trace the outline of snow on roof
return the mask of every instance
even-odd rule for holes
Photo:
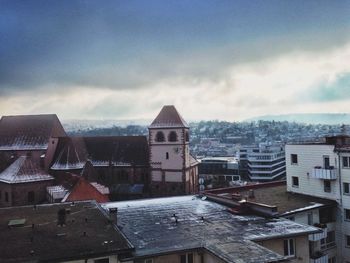
[[[47,189],[47,193],[55,200],[56,199],[63,199],[68,192],[68,190],[61,185],[56,185],[58,186],[49,186],[45,189]]]
[[[25,183],[32,182],[49,180],[53,180],[54,178],[43,171],[34,164],[27,156],[21,156],[0,174],[0,181],[6,183],[10,184],[17,183]]]
[[[109,188],[96,182],[91,182],[90,184],[96,188],[101,194],[105,194],[106,195],[110,194],[109,189]]]

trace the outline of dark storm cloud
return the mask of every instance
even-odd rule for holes
[[[322,27],[322,32],[327,33],[349,29],[338,25],[349,25],[349,17],[345,9],[349,7],[349,3],[340,1],[335,4],[319,1],[296,1],[290,2],[272,1],[268,3],[239,1],[88,1],[25,1],[0,1],[0,96],[29,89],[80,85],[97,87],[101,86],[116,89],[123,89],[141,87],[160,80],[175,77],[220,79],[226,66],[253,58],[275,54],[291,48],[314,48],[326,42],[317,38],[317,44],[302,36],[308,30],[318,32]],[[337,33],[336,37],[325,39],[334,39],[334,43],[328,40],[327,45],[342,42]],[[276,35],[281,38],[275,46],[265,39],[276,39]]]

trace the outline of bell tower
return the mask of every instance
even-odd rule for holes
[[[187,194],[196,192],[196,189],[194,189],[195,179],[190,180],[191,174],[191,160],[198,172],[197,163],[194,158],[190,156],[189,149],[189,127],[173,105],[168,105],[163,107],[158,115],[154,120],[149,127],[149,145],[150,155],[151,177],[151,191],[154,196],[162,196]],[[196,176],[198,182],[198,173],[197,171]],[[191,177],[195,177],[194,171]]]

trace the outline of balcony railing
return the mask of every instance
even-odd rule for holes
[[[316,224],[313,226],[319,227],[322,232],[321,233],[317,233],[311,234],[309,236],[309,241],[318,241],[322,239],[327,238],[327,230],[326,225],[322,224]]]
[[[310,263],[328,263],[328,254],[324,254],[323,252],[317,252],[311,255],[310,256]]]
[[[317,166],[313,168],[311,175],[312,178],[314,178],[328,180],[333,180],[337,179],[337,175],[336,170],[334,167],[324,168]]]

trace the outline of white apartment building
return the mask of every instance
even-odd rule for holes
[[[242,170],[243,175],[245,172],[252,181],[268,181],[273,180],[279,178],[284,178],[286,173],[285,160],[285,156],[284,147],[280,145],[260,144],[259,146],[244,146],[239,150],[240,167]]]
[[[332,263],[336,260],[338,262],[350,262],[350,137],[346,136],[336,136],[334,137],[327,137],[323,143],[318,143],[290,144],[286,145],[287,191],[336,201],[338,205],[336,210],[329,216],[334,218],[333,222],[326,223],[327,231],[327,237],[321,240],[321,248],[328,256],[328,262]]]

